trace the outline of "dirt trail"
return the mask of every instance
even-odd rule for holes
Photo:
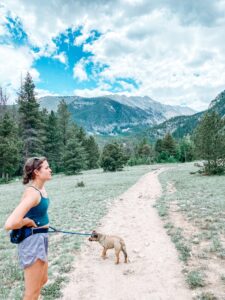
[[[123,256],[121,252],[121,262],[118,266],[114,264],[115,259],[114,250],[107,251],[108,259],[104,260],[100,257],[102,247],[96,242],[86,242],[82,248],[74,264],[74,270],[71,274],[70,282],[63,291],[63,300],[84,300],[82,299],[102,300],[188,300],[192,299],[191,291],[188,289],[181,271],[182,267],[179,261],[177,252],[166,232],[156,210],[153,205],[161,193],[161,187],[158,178],[158,174],[164,170],[161,168],[144,175],[139,181],[123,194],[117,198],[111,207],[107,215],[103,218],[100,226],[97,231],[108,234],[114,234],[123,237],[126,243],[130,263],[126,264],[123,263]]]

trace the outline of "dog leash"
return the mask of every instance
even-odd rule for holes
[[[48,233],[57,233],[72,234],[79,235],[90,236],[93,234],[89,233],[85,233],[75,232],[67,231],[59,230],[51,226],[48,227],[51,229],[52,229],[52,231],[48,231]]]

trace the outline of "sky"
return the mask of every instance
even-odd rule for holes
[[[225,0],[74,0],[0,0],[0,86],[9,94],[9,103],[13,103],[16,99],[17,92],[25,75],[29,70],[34,80],[38,97],[49,95],[76,95],[90,97],[113,94],[121,94],[129,96],[146,96],[165,104],[188,106],[198,111],[206,109],[211,101],[225,88]]]

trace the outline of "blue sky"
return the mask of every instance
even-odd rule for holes
[[[205,109],[216,95],[225,89],[225,43],[224,39],[225,31],[225,1],[195,0],[157,0],[98,0],[94,1],[82,0],[51,0],[42,2],[35,0],[30,1],[20,0],[3,0],[0,5],[0,64],[3,71],[0,75],[0,86],[6,89],[10,97],[10,102],[15,101],[17,91],[20,85],[21,79],[29,71],[34,79],[37,91],[39,97],[46,95],[66,95],[95,96],[119,93],[129,96],[146,96],[166,104],[190,106],[196,110]]]

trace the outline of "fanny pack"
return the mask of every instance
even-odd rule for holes
[[[13,244],[18,244],[28,237],[34,234],[41,233],[46,233],[48,232],[48,228],[35,228],[27,227],[23,227],[19,229],[15,229],[10,232],[10,242],[15,243]]]

